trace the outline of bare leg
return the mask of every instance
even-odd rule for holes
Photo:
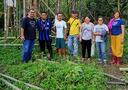
[[[58,49],[59,57],[63,56],[61,54],[61,49],[60,48]]]
[[[66,53],[65,48],[62,49],[63,57],[66,57]]]

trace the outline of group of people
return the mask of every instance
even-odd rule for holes
[[[54,21],[54,25],[48,17],[48,13],[46,12],[41,12],[43,13],[39,14],[40,18],[39,19],[35,19],[35,13],[34,9],[30,9],[28,12],[27,16],[22,20],[21,29],[21,39],[23,42],[23,62],[27,62],[31,59],[32,53],[33,50],[36,37],[36,30],[38,30],[39,34],[39,42],[40,50],[43,56],[46,52],[45,51],[45,47],[47,47],[48,51],[48,55],[47,53],[48,59],[49,59],[53,58],[52,43],[52,38],[51,34],[52,32],[56,34],[56,46],[55,44],[58,53],[60,57],[62,57],[66,58],[66,39],[67,41],[68,51],[69,57],[75,56],[73,57],[78,57],[78,50],[79,42],[81,43],[82,51],[82,60],[86,61],[86,59],[89,60],[91,59],[91,53],[93,53],[92,46],[95,42],[96,43],[96,47],[98,54],[98,63],[102,63],[107,64],[108,62],[108,60],[106,52],[106,45],[108,38],[107,40],[108,34],[111,38],[112,60],[111,63],[113,64],[120,65],[120,61],[123,54],[124,36],[124,22],[121,18],[121,15],[119,11],[115,11],[114,13],[114,17],[112,18],[108,24],[109,25],[104,24],[104,18],[102,17],[98,17],[97,22],[97,23],[95,26],[91,21],[91,20],[90,16],[84,16],[82,24],[78,16],[78,12],[76,11],[72,11],[71,16],[67,23],[63,19],[63,14],[61,13],[57,13]],[[86,56],[87,54],[87,58]]]

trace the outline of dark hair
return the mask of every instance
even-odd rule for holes
[[[101,16],[99,16],[98,19],[101,18],[103,19],[104,22],[104,18]]]
[[[44,12],[40,12],[42,13],[49,14],[47,12],[43,11]]]
[[[31,11],[31,10],[34,11],[35,11],[34,8],[31,8],[27,10],[27,13]]]
[[[114,13],[115,15],[115,13],[119,13],[119,17],[121,18],[121,12],[119,10],[115,10]]]
[[[78,12],[73,10],[71,13],[74,14],[78,14]]]
[[[87,15],[87,16],[84,16],[83,19],[85,19],[87,17],[91,20],[91,16]]]
[[[87,17],[91,20],[90,21],[92,20],[91,16],[87,15],[86,17],[85,15],[82,19],[83,23],[85,19]]]
[[[60,14],[64,15],[63,14],[62,12],[58,12],[57,15],[58,16]]]

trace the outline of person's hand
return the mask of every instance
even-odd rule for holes
[[[64,40],[67,40],[67,35],[64,35]]]
[[[24,38],[26,37],[22,36],[19,38],[23,41],[26,39]]]
[[[124,44],[124,39],[123,37],[121,43]]]
[[[82,42],[82,39],[80,37],[79,41]]]
[[[95,40],[93,38],[92,41],[93,45],[95,42]]]
[[[102,34],[98,32],[94,33],[97,35],[95,36],[100,36]]]
[[[80,35],[77,35],[77,39],[81,38],[80,37]]]

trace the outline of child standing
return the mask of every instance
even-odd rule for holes
[[[107,34],[109,31],[108,27],[106,27],[108,26],[104,24],[103,19],[104,18],[100,17],[98,19],[98,23],[94,28],[94,32],[96,45],[98,53],[98,60],[99,64],[103,63],[103,61],[106,66],[107,64],[107,59],[106,50],[106,46]]]

